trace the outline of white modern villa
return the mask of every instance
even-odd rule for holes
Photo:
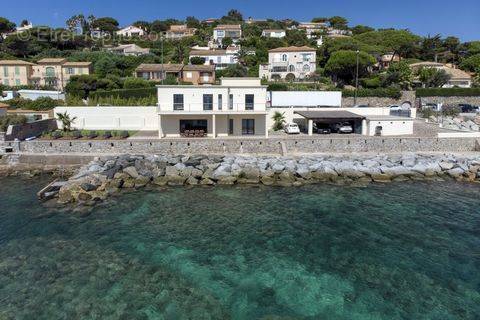
[[[267,91],[267,86],[262,85],[260,78],[221,78],[221,83],[217,85],[157,85],[158,102],[156,106],[100,106],[96,107],[86,106],[77,107],[71,106],[55,107],[54,114],[67,112],[71,117],[75,117],[73,128],[81,130],[127,130],[148,132],[143,136],[152,139],[183,139],[187,142],[199,138],[211,139],[232,137],[237,138],[267,138],[274,124],[273,117],[277,112],[283,114],[286,124],[297,123],[306,136],[318,135],[317,129],[321,127],[334,128],[339,125],[351,126],[351,133],[357,136],[412,136],[416,109],[411,107],[410,117],[404,116],[392,115],[389,107],[346,108],[342,106],[342,93],[338,91]]]
[[[158,99],[159,137],[198,137],[205,136],[214,138],[232,136],[268,136],[267,119],[267,86],[262,86],[259,78],[221,78],[221,85],[201,86],[183,86],[179,85],[169,86],[158,86]]]

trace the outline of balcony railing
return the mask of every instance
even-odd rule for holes
[[[258,111],[266,111],[267,103],[253,103],[255,104],[247,103],[241,103],[230,105],[225,104],[220,107],[217,103],[204,103],[195,103],[191,104],[185,103],[177,103],[163,104],[161,103],[157,108],[157,112],[190,112],[194,113],[211,112],[222,112],[229,113],[227,112]]]

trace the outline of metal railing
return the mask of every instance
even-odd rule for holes
[[[267,103],[238,103],[231,105],[225,103],[219,107],[218,103],[190,103],[160,103],[157,107],[157,112],[213,112],[211,111],[220,112],[226,112],[259,111],[266,111]]]

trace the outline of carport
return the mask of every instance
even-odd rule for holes
[[[345,122],[349,122],[353,124],[354,132],[358,133],[360,131],[362,135],[367,135],[367,130],[366,117],[348,111],[336,110],[332,110],[330,111],[295,111],[294,113],[299,115],[305,118],[308,122],[308,135],[313,135],[313,122],[324,124],[332,124]]]

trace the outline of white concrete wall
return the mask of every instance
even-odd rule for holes
[[[387,116],[391,114],[389,108],[326,108],[301,108],[297,107],[281,108],[275,108],[271,107],[273,108],[269,108],[269,113],[267,117],[267,125],[269,129],[273,126],[274,122],[272,118],[275,112],[279,112],[284,113],[285,117],[285,121],[288,123],[297,122],[304,122],[305,118],[297,114],[294,114],[295,111],[348,111],[357,114],[365,116]]]
[[[341,107],[342,103],[342,91],[273,91],[269,92],[270,100],[270,105],[273,107],[289,107],[293,106],[312,107],[324,106],[335,107]]]
[[[390,136],[409,135],[413,135],[413,128],[414,120],[367,120],[368,131],[367,132],[369,136],[375,136],[377,126],[382,126],[382,136]]]
[[[480,132],[439,132],[438,134],[438,138],[480,138]]]
[[[81,130],[128,130],[151,131],[158,130],[158,119],[156,107],[128,107],[57,107],[53,110],[55,114],[67,112],[69,116],[78,118],[74,121],[73,128]]]
[[[57,100],[65,100],[65,94],[60,91],[54,91],[34,90],[19,90],[17,91],[20,96],[21,97],[25,99],[35,100],[41,97],[48,97]]]

